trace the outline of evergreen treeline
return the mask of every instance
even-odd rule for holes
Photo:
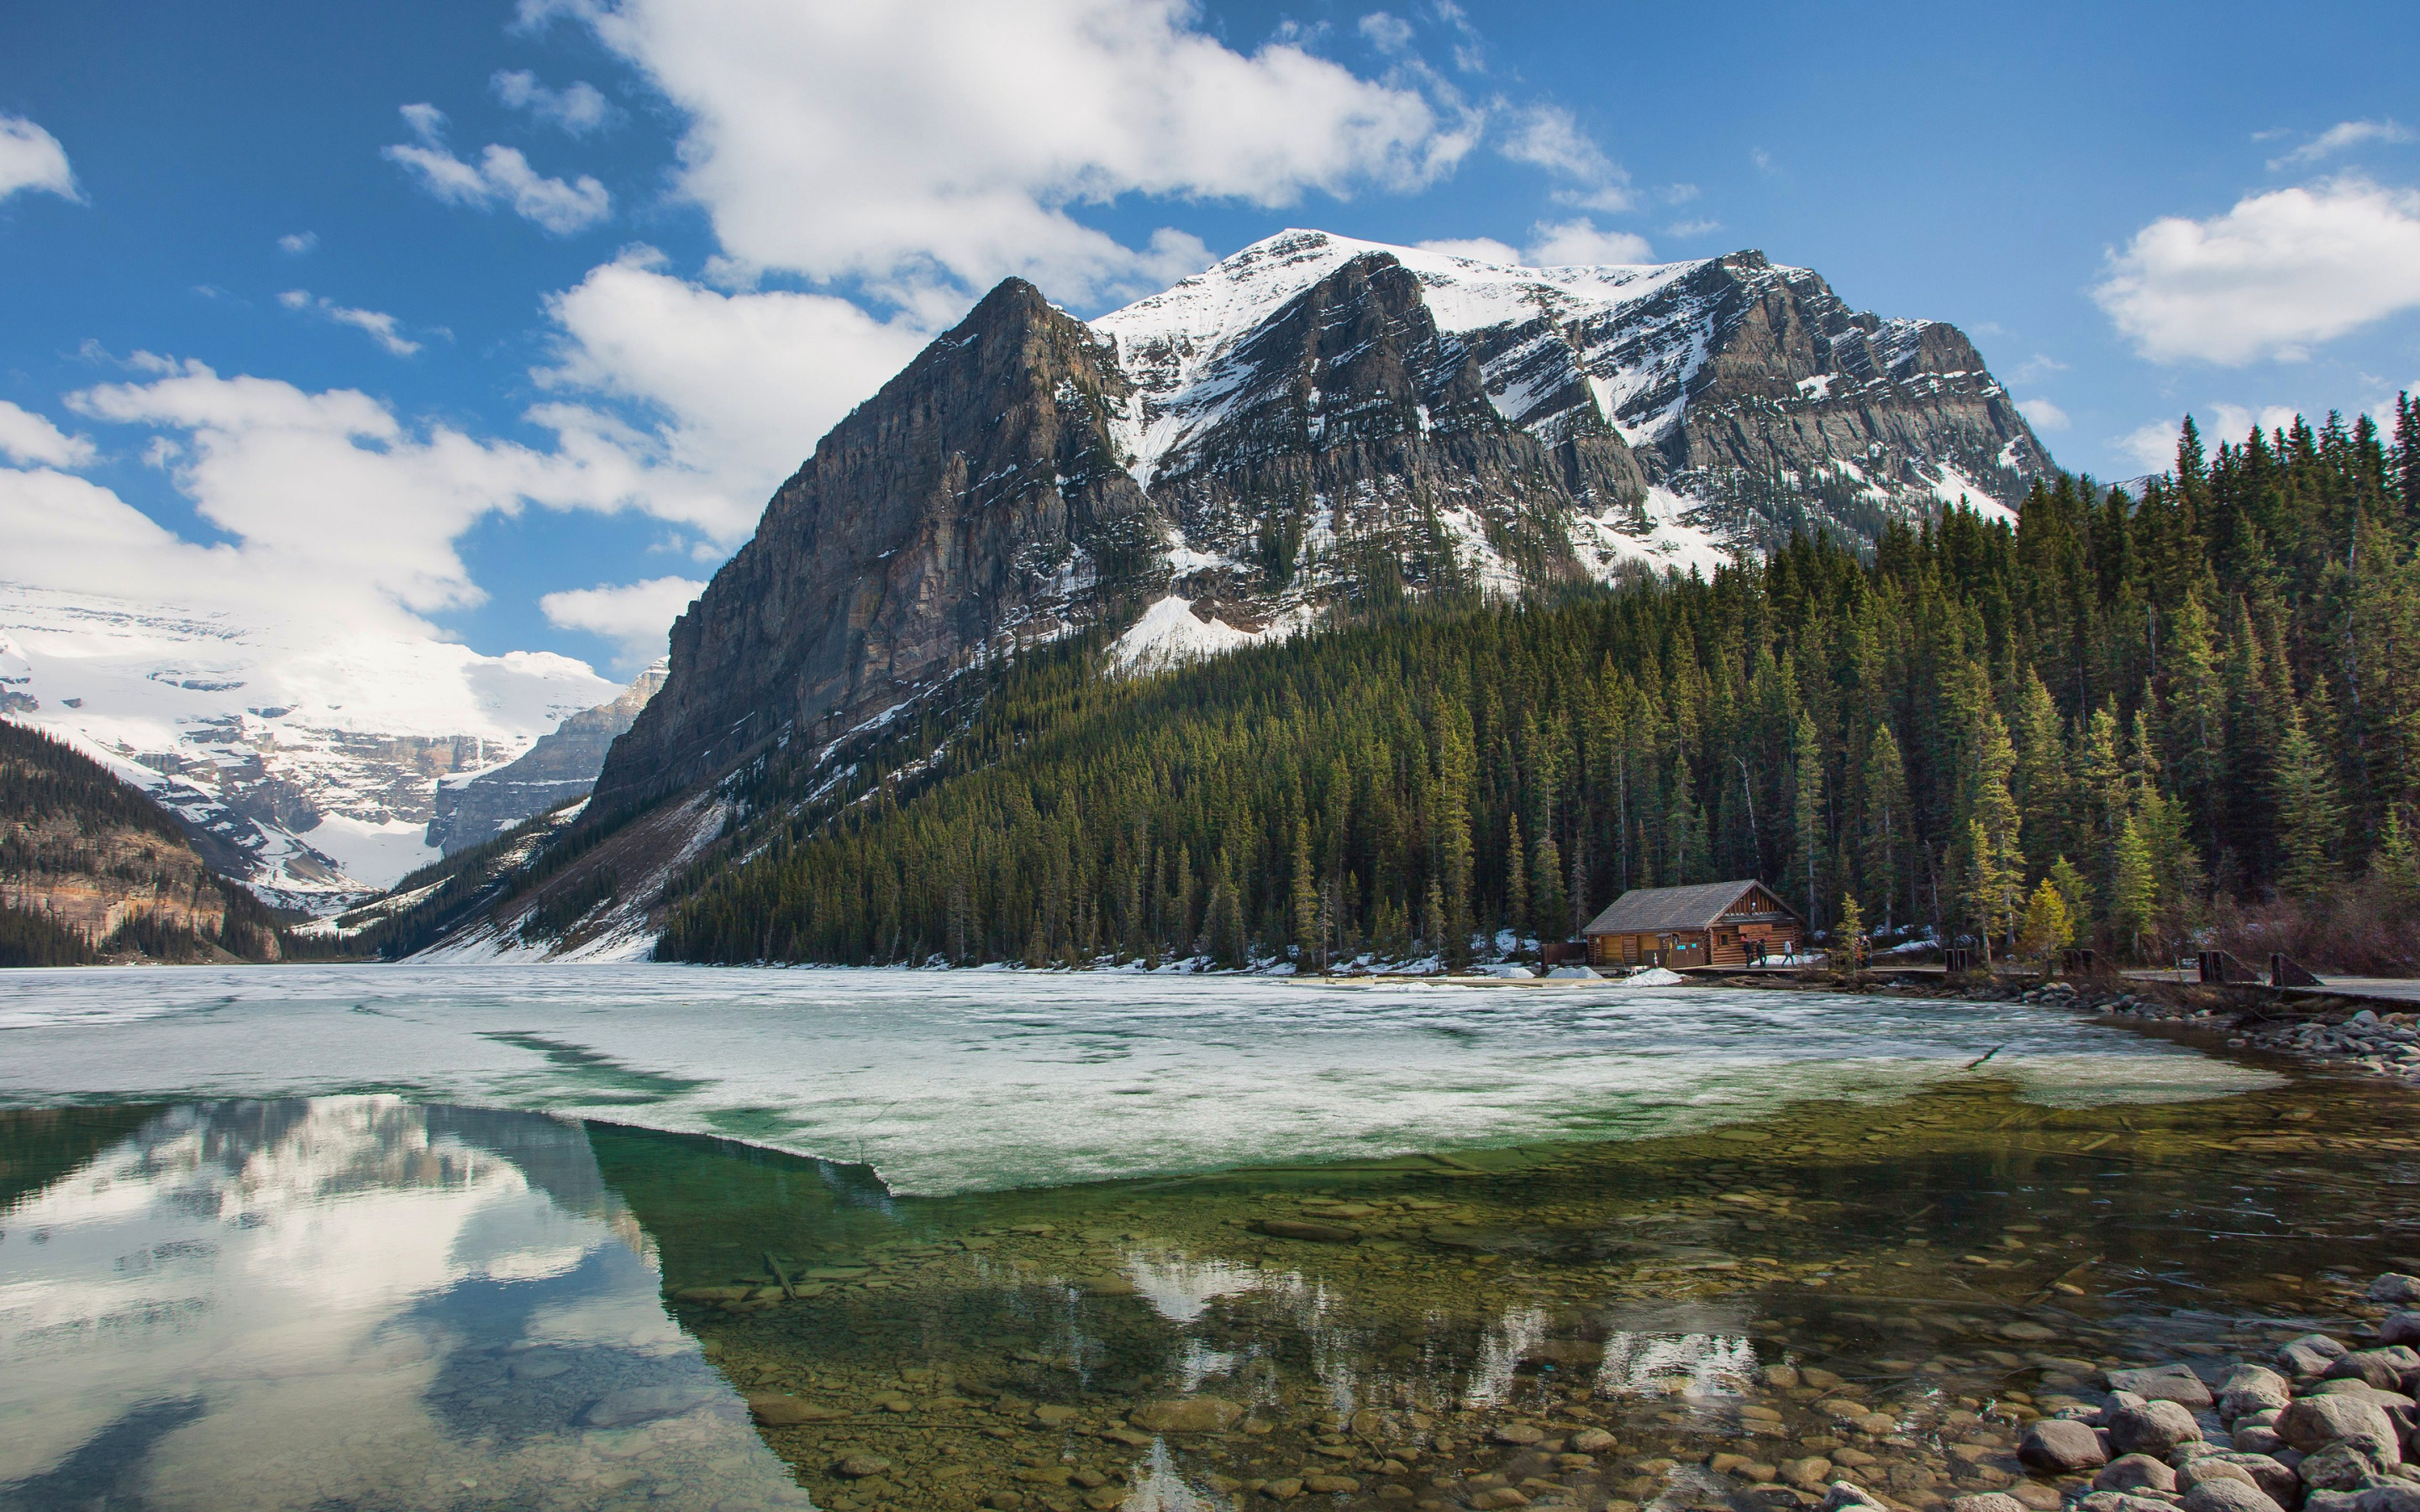
[[[760,773],[722,864],[692,873],[657,949],[663,959],[1075,963],[1116,959],[1459,955],[1497,928],[1559,938],[1627,887],[1761,875],[1825,930],[1848,903],[1885,933],[1922,926],[2009,949],[2047,895],[2103,949],[2137,957],[2175,949],[2240,906],[2312,906],[2359,886],[2366,907],[2411,907],[2420,775],[2420,407],[2401,399],[2391,449],[2367,420],[2257,433],[2208,457],[2188,421],[2175,469],[2135,499],[2068,478],[2034,490],[2015,529],[1963,512],[1884,534],[1869,561],[1828,541],[1796,538],[1761,563],[1543,607],[1498,607],[1329,629],[1150,679],[1104,678],[1083,644],[1014,665],[947,743],[911,734],[887,774],[874,763],[812,801],[794,768]]]
[[[81,933],[59,922],[48,914],[0,903],[0,968],[39,967],[85,964],[99,959],[89,940]]]

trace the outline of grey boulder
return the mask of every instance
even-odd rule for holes
[[[2174,1401],[2161,1400],[2114,1407],[2108,1412],[2106,1424],[2113,1446],[2121,1454],[2142,1453],[2164,1458],[2180,1444],[2202,1438],[2201,1427],[2188,1409]]]
[[[2286,1444],[2272,1424],[2244,1424],[2240,1421],[2230,1438],[2236,1452],[2262,1456],[2272,1455]]]
[[[2395,1304],[2420,1302],[2420,1277],[2387,1272],[2376,1277],[2367,1289],[2367,1299],[2373,1302]]]
[[[2129,1453],[2118,1458],[2101,1470],[2092,1482],[2093,1489],[2132,1492],[2141,1490],[2174,1491],[2178,1485],[2178,1473],[2161,1460],[2141,1453]]]
[[[2326,1335],[2311,1334],[2294,1339],[2280,1348],[2276,1357],[2280,1366],[2289,1377],[2321,1376],[2332,1364],[2349,1351],[2343,1344]]]
[[[2085,1512],[2176,1512],[2176,1504],[2172,1499],[2116,1491],[2095,1491],[2086,1495],[2074,1504]]]
[[[2287,1378],[2277,1372],[2257,1365],[2242,1365],[2234,1368],[2221,1382],[2217,1410],[2222,1419],[2231,1422],[2257,1412],[2285,1408],[2291,1400],[2290,1385]]]
[[[2381,1346],[2407,1346],[2420,1343],[2420,1311],[2406,1311],[2390,1315],[2379,1325]]]
[[[2027,1427],[2019,1445],[2018,1458],[2026,1467],[2055,1474],[2069,1474],[2106,1465],[2110,1457],[2099,1435],[2090,1426],[2074,1420],[2054,1418],[2038,1420]]]
[[[2420,1356],[2408,1347],[2399,1345],[2349,1352],[2333,1363],[2323,1376],[2329,1380],[2360,1380],[2379,1391],[2397,1391],[2408,1375],[2420,1368]]]
[[[2313,1490],[2353,1491],[2366,1489],[2377,1479],[2381,1467],[2376,1458],[2350,1442],[2340,1441],[2310,1453],[2297,1468],[2298,1476],[2305,1487]]]
[[[2112,1370],[2106,1373],[2112,1392],[2125,1392],[2149,1400],[2170,1400],[2195,1411],[2212,1406],[2214,1398],[2208,1385],[2187,1366],[2180,1364],[2143,1369]]]
[[[1815,1512],[1889,1512],[1885,1504],[1863,1489],[1846,1481],[1833,1482]]]
[[[2284,1512],[2277,1503],[2247,1481],[2213,1478],[2204,1480],[2186,1492],[2181,1504],[2186,1512]]]
[[[1981,1492],[1963,1495],[1954,1498],[1950,1504],[1950,1512],[2029,1512],[2024,1504],[2013,1496],[2004,1492]]]
[[[2308,1453],[2337,1442],[2351,1443],[2386,1466],[2400,1462],[2399,1437],[2385,1412],[2375,1403],[2347,1394],[2307,1396],[2293,1403],[2278,1419],[2277,1431],[2289,1446]]]
[[[2253,1484],[2282,1505],[2290,1507],[2300,1494],[2301,1483],[2295,1470],[2268,1456],[2259,1454],[2231,1453],[2205,1461],[2197,1461],[2193,1469],[2195,1475],[2210,1473],[2202,1466],[2223,1463],[2244,1473]]]

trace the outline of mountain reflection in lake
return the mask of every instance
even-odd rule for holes
[[[606,1190],[582,1129],[538,1115],[416,1107],[386,1096],[180,1105],[142,1116],[90,1110],[16,1113],[0,1120],[0,1504],[31,1508],[590,1506],[616,1490],[669,1506],[804,1504],[787,1472],[756,1440],[743,1406],[662,1308],[651,1243],[625,1206]]]
[[[756,1508],[806,1503],[836,1512],[1243,1512],[1252,1508],[1797,1512],[1848,1475],[1920,1512],[1987,1488],[2055,1508],[2061,1488],[2028,1478],[2011,1452],[2024,1419],[2094,1397],[2098,1368],[2182,1359],[2214,1373],[2314,1327],[2344,1330],[2372,1273],[2410,1263],[2420,1217],[2408,1088],[2256,1077],[2241,1095],[2054,1107],[1986,1073],[1882,1103],[1845,1098],[1790,1103],[1751,1123],[1593,1145],[1564,1142],[918,1197],[894,1194],[869,1170],[707,1137],[358,1096],[0,1113],[0,1508]]]

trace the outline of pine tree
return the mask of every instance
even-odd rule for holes
[[[1865,776],[1865,821],[1860,863],[1866,884],[1881,899],[1884,932],[1892,931],[1897,901],[1902,885],[1902,855],[1913,830],[1905,772],[1898,741],[1887,725],[1877,725],[1869,744]],[[1916,911],[1911,903],[1910,917]]]
[[[2040,870],[2068,844],[2067,824],[2072,806],[2067,781],[2067,750],[2058,712],[2047,686],[2036,671],[2028,671],[2014,726],[2017,763],[2012,785],[2019,808],[2021,831],[2029,869]]]
[[[2403,823],[2400,805],[2389,807],[2371,861],[2370,873],[2375,885],[2393,902],[2408,908],[2420,896],[2420,847]]]
[[[2025,955],[2047,962],[2072,942],[2076,932],[2064,894],[2047,876],[2036,887],[2025,907],[2020,931],[2020,948]]]
[[[2071,918],[2079,926],[2091,916],[2092,888],[2084,875],[2062,855],[2055,859],[2047,873],[2047,879],[2060,893]]]
[[[1838,969],[1853,972],[1864,969],[1868,944],[1863,915],[1854,893],[1843,895],[1838,922],[1833,933],[1832,962]]]
[[[1818,879],[1823,850],[1821,825],[1823,777],[1821,749],[1813,721],[1802,712],[1792,730],[1792,759],[1793,842],[1807,906],[1807,920],[1811,931],[1822,930]]]
[[[2008,783],[2015,765],[2015,753],[1998,712],[1987,707],[1981,712],[1973,761],[1968,810],[1970,815],[1969,908],[1988,933],[1999,926],[2012,933],[2022,903],[2023,855],[2019,841],[2019,813]],[[1996,889],[1988,901],[1976,889]]]
[[[1537,841],[1532,860],[1531,900],[1533,931],[1542,942],[1561,938],[1568,910],[1561,855],[1550,832]]]
[[[2317,899],[2341,877],[2339,815],[2335,782],[2322,751],[2313,738],[2302,709],[2289,703],[2284,733],[2273,765],[2273,803],[2281,860],[2277,880],[2281,895],[2303,901]]]
[[[1512,931],[1516,943],[1530,933],[1529,867],[1526,863],[1526,852],[1518,815],[1510,815],[1508,819],[1508,836],[1503,867],[1506,876],[1506,922]]]
[[[2117,857],[2111,893],[2111,919],[2129,952],[2139,959],[2156,916],[2158,890],[2151,853],[2134,819],[2130,816],[2123,824],[2117,847]]]
[[[1295,825],[1290,897],[1293,944],[1298,960],[1307,967],[1321,957],[1324,938],[1321,927],[1319,891],[1312,871],[1308,825],[1299,821]]]

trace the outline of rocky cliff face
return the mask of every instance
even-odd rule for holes
[[[522,821],[590,792],[614,739],[628,730],[665,680],[667,663],[659,658],[610,703],[566,716],[555,730],[540,737],[524,755],[507,764],[438,783],[427,841],[448,856],[492,840]]]
[[[777,738],[826,742],[942,681],[977,656],[1063,634],[1081,609],[1158,567],[1165,535],[1139,484],[1118,464],[1108,428],[1131,388],[1094,333],[1020,280],[1008,281],[823,440],[806,465],[775,494],[754,537],[725,565],[672,631],[668,682],[614,748],[597,783],[593,813],[718,774]]]
[[[1263,241],[1165,292],[1086,325],[1011,279],[835,429],[771,501],[759,530],[675,627],[666,686],[614,747],[596,785],[597,813],[722,774],[779,741],[818,748],[884,719],[977,660],[1103,619],[1128,627],[1113,655],[1136,667],[1291,631],[1335,608],[1446,588],[1509,595],[1559,582],[1712,567],[1809,524],[1862,536],[1959,502],[2005,516],[2051,462],[1968,340],[1949,326],[1855,313],[1812,271],[1774,266],[1760,254],[1652,267],[1529,270],[1294,231]]]

